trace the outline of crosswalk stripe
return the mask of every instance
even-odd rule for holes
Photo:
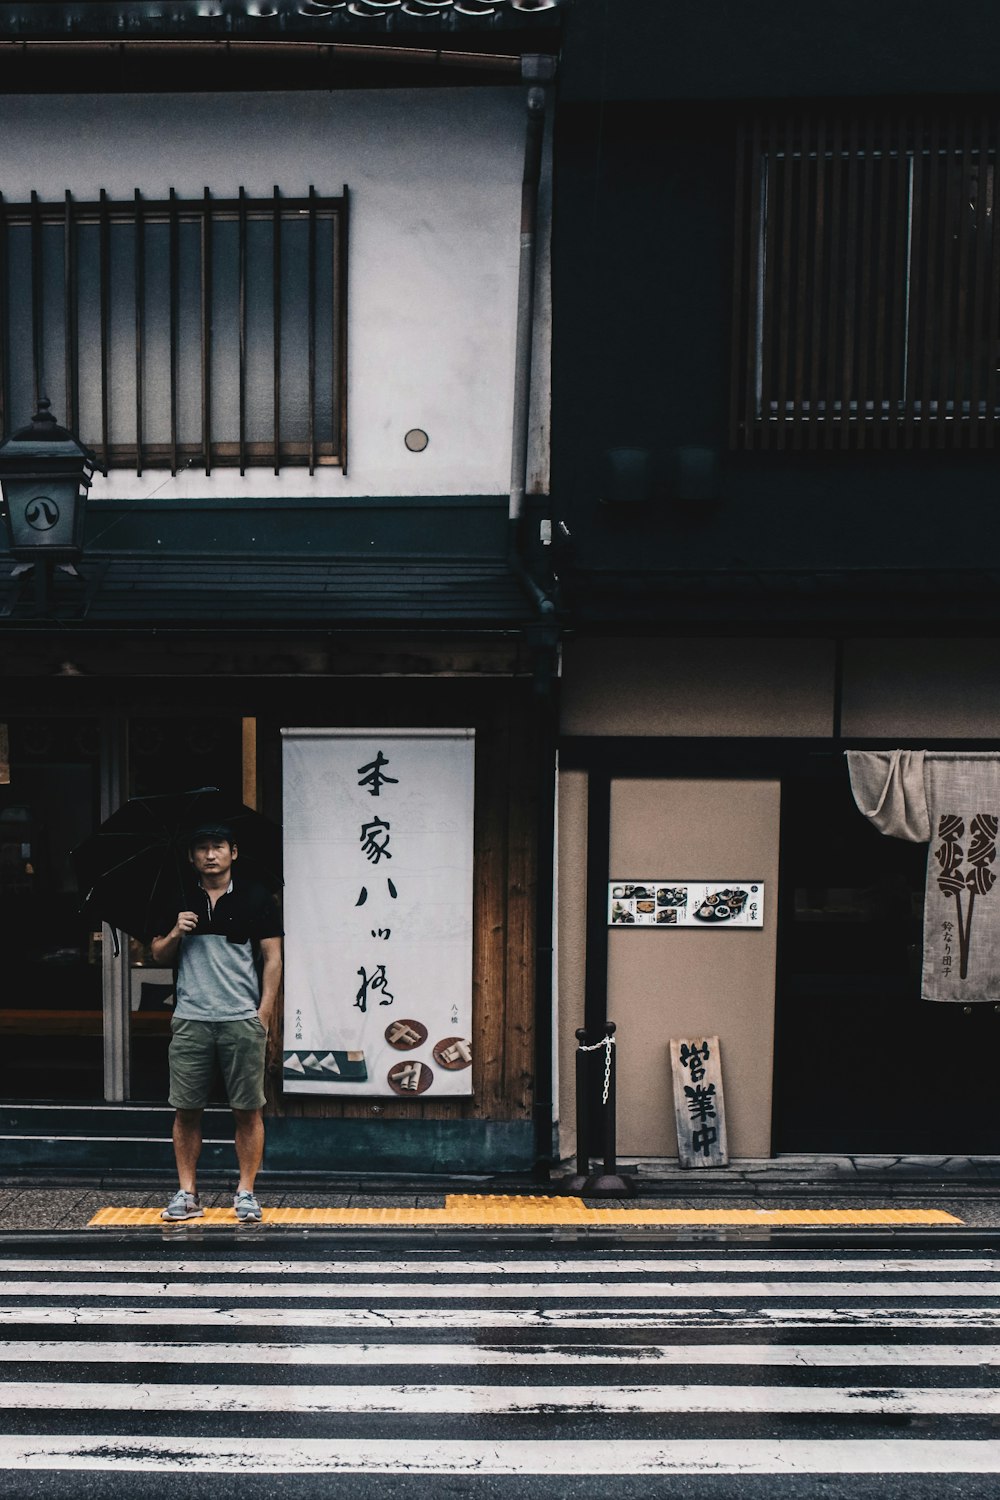
[[[857,1389],[813,1386],[665,1385],[534,1386],[528,1389],[493,1385],[327,1385],[149,1384],[42,1382],[0,1382],[0,1410],[132,1411],[140,1401],[145,1409],[157,1412],[304,1414],[506,1414],[605,1413],[610,1415],[675,1414],[860,1414],[994,1416],[1000,1414],[1000,1390],[985,1388],[902,1388]]]
[[[450,1259],[372,1260],[382,1276],[408,1277],[455,1275],[475,1277],[572,1275],[605,1276],[661,1275],[668,1269],[677,1275],[728,1274],[773,1274],[785,1277],[806,1274],[961,1274],[989,1274],[1000,1277],[1000,1257],[867,1259],[859,1257],[819,1259],[814,1257],[788,1259],[749,1257],[737,1250],[724,1250],[711,1257],[693,1258],[666,1253],[655,1258],[519,1259],[515,1261]],[[207,1269],[233,1276],[317,1276],[328,1277],[355,1276],[363,1272],[366,1262],[359,1258],[325,1261],[271,1260],[229,1261],[214,1253],[210,1259],[171,1260],[146,1258],[82,1260],[0,1258],[0,1274],[78,1275],[90,1268],[104,1276],[136,1274],[148,1277],[153,1267],[163,1275],[204,1275]]]
[[[176,1327],[232,1327],[319,1328],[396,1330],[532,1328],[541,1331],[557,1328],[595,1330],[718,1327],[729,1329],[877,1327],[967,1329],[996,1327],[1000,1310],[995,1306],[925,1308],[885,1306],[787,1307],[771,1306],[755,1311],[740,1309],[655,1307],[619,1313],[579,1307],[532,1306],[521,1308],[492,1309],[405,1306],[284,1308],[279,1306],[206,1308],[187,1306],[25,1306],[0,1306],[0,1326],[34,1324],[54,1326],[165,1325]]]
[[[383,1365],[502,1366],[638,1364],[645,1365],[767,1366],[803,1368],[852,1367],[1000,1367],[1000,1345],[980,1344],[642,1344],[590,1345],[568,1344],[492,1346],[479,1344],[399,1343],[255,1343],[136,1341],[33,1341],[0,1341],[0,1363],[21,1363],[209,1365],[223,1367],[244,1363],[265,1366],[379,1367]]]
[[[443,1441],[264,1438],[229,1440],[185,1435],[181,1444],[175,1437],[96,1435],[0,1435],[0,1466],[34,1470],[67,1469],[242,1475],[252,1474],[345,1473],[464,1475],[564,1475],[775,1474],[1000,1474],[1000,1443],[990,1440],[865,1439],[859,1440],[737,1439],[653,1441],[631,1440]]]
[[[58,1471],[57,1485],[93,1470],[143,1500],[159,1492],[163,1473],[205,1477],[202,1485],[281,1486],[275,1475],[328,1486],[330,1476],[452,1477],[462,1491],[480,1493],[492,1476],[538,1476],[531,1493],[553,1495],[608,1476],[773,1476],[768,1497],[790,1496],[795,1475],[1000,1475],[1000,1258],[982,1254],[784,1253],[737,1247],[636,1253],[544,1255],[443,1253],[428,1242],[426,1256],[380,1258],[375,1241],[358,1241],[359,1254],[300,1259],[244,1244],[204,1256],[161,1239],[148,1254],[6,1257],[0,1311],[0,1429],[0,1482],[20,1493],[20,1472]]]
[[[436,1278],[425,1284],[414,1277],[409,1285],[366,1282],[284,1283],[278,1294],[283,1299],[356,1299],[377,1301],[397,1299],[402,1295],[423,1300],[498,1299],[566,1300],[571,1299],[686,1299],[709,1300],[784,1298],[868,1299],[873,1298],[933,1298],[953,1302],[994,1295],[1000,1300],[1000,1283],[948,1282],[925,1280],[842,1282],[777,1282],[673,1281],[618,1283],[604,1288],[600,1282],[523,1282],[515,1280],[449,1283]],[[138,1282],[106,1281],[96,1276],[90,1280],[55,1283],[40,1281],[7,1282],[6,1296],[46,1296],[161,1299],[180,1298],[270,1299],[277,1291],[270,1281]]]

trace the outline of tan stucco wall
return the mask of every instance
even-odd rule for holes
[[[775,781],[616,780],[612,784],[610,878],[759,878],[765,882],[765,924],[762,930],[613,929],[609,934],[608,1016],[618,1027],[618,1143],[621,1156],[662,1156],[676,1154],[668,1048],[669,1038],[716,1034],[720,1037],[730,1154],[741,1158],[770,1155],[780,788]]]
[[[558,1013],[557,1024],[559,1151],[562,1157],[570,1156],[576,1148],[575,1032],[584,1022],[586,950],[587,803],[588,781],[586,772],[561,772],[558,781],[558,865],[557,888]]]
[[[1000,736],[1000,651],[995,641],[968,639],[945,640],[870,640],[845,643],[842,721],[844,737],[879,737],[896,735],[902,738],[983,737]]]
[[[564,735],[689,736],[826,736],[832,732],[834,651],[832,642],[820,640],[723,640],[641,641],[609,638],[568,641],[563,654],[561,730]]]

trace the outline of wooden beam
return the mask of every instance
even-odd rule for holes
[[[255,810],[258,806],[257,732],[257,718],[242,718],[242,792],[243,802]]]

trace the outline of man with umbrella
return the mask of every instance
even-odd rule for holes
[[[276,903],[266,885],[240,878],[234,870],[239,852],[233,828],[224,822],[209,822],[197,827],[190,836],[188,856],[198,881],[191,909],[178,911],[173,927],[152,939],[152,956],[157,963],[177,967],[176,1000],[171,1026],[169,1101],[176,1111],[172,1135],[180,1185],[161,1216],[172,1221],[196,1218],[204,1214],[197,1194],[196,1175],[201,1146],[201,1118],[218,1061],[235,1119],[235,1143],[240,1175],[233,1208],[239,1220],[258,1220],[263,1216],[253,1189],[265,1146],[262,1110],[267,1033],[273,1016],[282,970],[282,929]]]

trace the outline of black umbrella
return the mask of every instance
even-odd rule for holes
[[[190,836],[204,825],[225,824],[231,828],[238,847],[239,870],[277,890],[281,884],[281,831],[278,825],[211,786],[190,791],[129,799],[74,851],[71,856],[82,900],[82,913],[144,940],[168,930],[178,911],[190,907],[196,883],[188,855]]]

